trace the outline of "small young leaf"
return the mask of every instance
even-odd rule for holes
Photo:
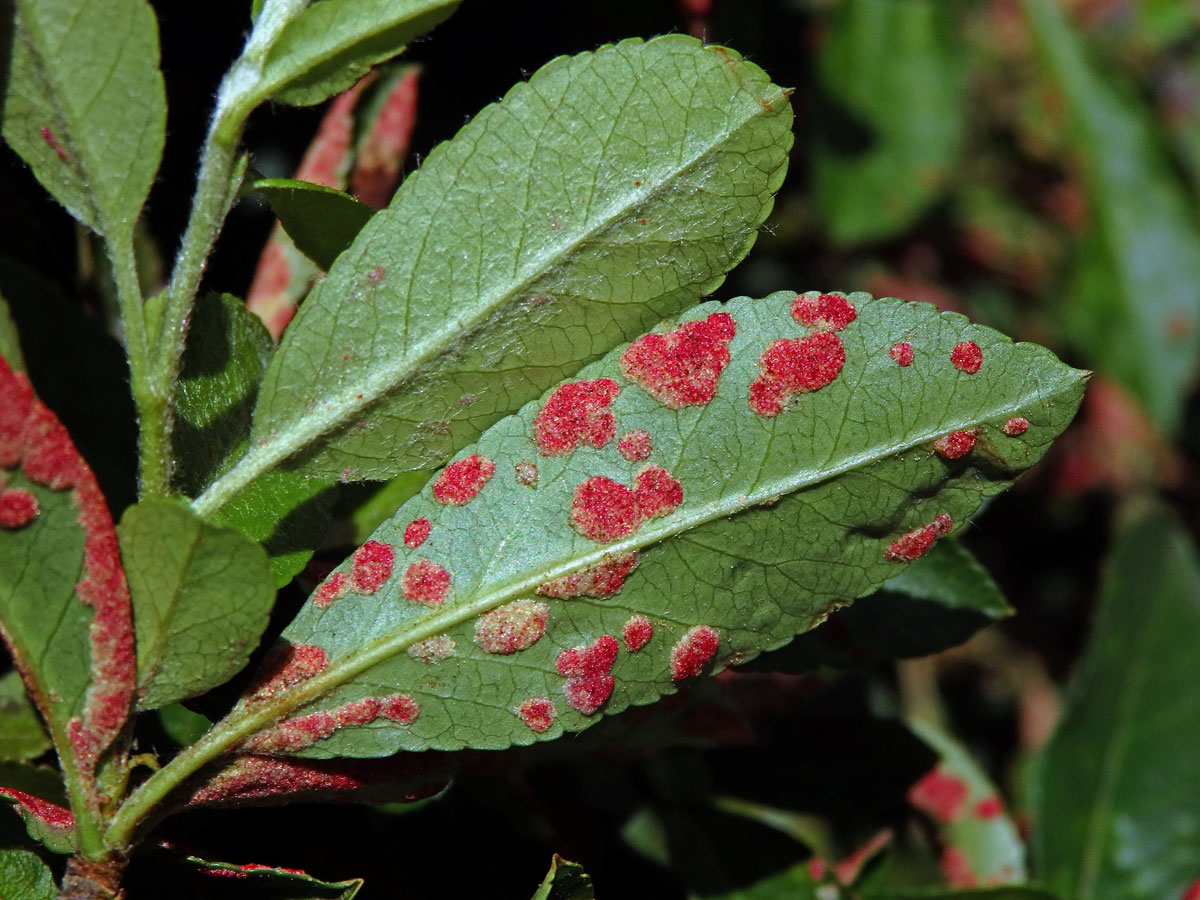
[[[1090,645],[1069,690],[1063,721],[1037,763],[1032,777],[1033,853],[1043,883],[1058,894],[1079,900],[1179,898],[1200,873],[1200,812],[1195,799],[1200,796],[1200,708],[1194,691],[1196,647],[1200,645],[1200,554],[1184,529],[1164,512],[1154,508],[1124,527],[1109,559]]]
[[[349,247],[375,211],[348,194],[328,187],[291,179],[271,178],[254,181],[249,188],[265,197],[296,247],[324,270],[328,270],[338,255]]]
[[[182,704],[170,704],[160,708],[156,711],[159,723],[165,733],[180,747],[187,747],[199,740],[212,724],[208,718],[190,710]]]
[[[0,799],[10,802],[24,821],[28,835],[54,853],[72,854],[78,850],[78,841],[74,816],[68,809],[21,790],[0,785]]]
[[[590,878],[582,866],[555,854],[547,875],[531,900],[594,900],[595,894]]]
[[[235,530],[210,526],[185,507],[170,501],[147,500],[127,509],[117,530],[133,603],[137,648],[138,704],[141,709],[153,709],[194,696],[225,682],[246,664],[268,622],[276,591],[264,549]]]
[[[34,709],[26,694],[24,685],[18,673],[14,670],[0,676],[0,760],[29,760],[41,755],[52,746]]]
[[[100,234],[130,233],[157,171],[165,133],[165,97],[159,62],[157,27],[153,12],[146,0],[107,0],[101,3],[79,3],[72,0],[15,0],[15,21],[2,118],[4,139],[28,163],[43,186],[79,220]]]
[[[377,213],[300,308],[268,370],[255,414],[253,447],[215,492],[217,496],[291,457],[294,468],[321,477],[380,479],[440,462],[492,423],[612,346],[718,287],[726,272],[749,251],[784,174],[792,114],[785,95],[761,70],[725,49],[673,34],[647,43],[632,41],[552,62],[477,117],[403,183],[388,209]]]
[[[254,882],[260,896],[268,894],[278,900],[353,900],[363,884],[362,878],[335,882],[329,882],[316,878],[301,870],[278,867],[262,864],[238,864],[210,861],[193,856],[186,856],[186,861],[201,870],[224,879],[232,878]]]
[[[312,105],[348,88],[374,65],[400,53],[408,42],[433,28],[452,14],[461,0],[323,0],[313,4],[286,26],[269,51],[263,68],[260,92],[262,97],[297,106]]]
[[[2,849],[0,853],[0,895],[7,900],[54,900],[59,895],[50,868],[32,851],[17,849]]]
[[[406,505],[323,584],[285,632],[293,663],[254,687],[231,721],[268,723],[305,701],[324,698],[244,745],[248,752],[292,752],[316,757],[389,755],[399,749],[501,748],[584,729],[605,714],[652,702],[684,680],[774,649],[823,620],[832,609],[881,585],[1035,462],[1075,414],[1086,378],[1045,351],[924,305],[890,300],[781,292],[762,299],[703,304],[688,312],[685,325],[617,349],[545,399],[498,423]],[[913,364],[900,367],[888,352],[899,339],[912,342]]]

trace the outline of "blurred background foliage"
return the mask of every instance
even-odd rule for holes
[[[572,740],[518,752],[464,755],[459,777],[443,795],[408,805],[194,813],[167,822],[161,840],[205,858],[302,867],[328,881],[365,877],[362,897],[530,897],[555,851],[584,864],[602,897],[784,900],[924,896],[1187,900],[1200,898],[1200,566],[1196,550],[1200,413],[1195,386],[1200,337],[1200,8],[1194,0],[490,0],[465,7],[407,56],[420,67],[408,168],[512,83],[551,58],[628,36],[684,30],[736,48],[794,91],[798,138],[789,177],[754,251],[717,296],[760,295],[780,288],[865,291],[929,302],[1050,347],[1072,364],[1096,372],[1077,423],[1034,473],[991,505],[965,537],[956,581],[896,583],[788,648],[646,710],[634,710]],[[152,286],[179,237],[213,89],[247,29],[246,2],[221,0],[199,17],[190,5],[158,2],[172,134],[143,240],[143,277]],[[10,154],[0,169],[0,230],[11,258],[0,260],[0,287],[22,320],[22,298],[82,296],[93,320],[111,318],[104,275],[91,248]],[[273,220],[266,206],[247,200],[236,209],[208,272],[208,287],[245,296]],[[255,168],[268,177],[294,174],[323,110],[264,109],[247,133]],[[261,896],[261,884],[225,880],[154,849],[132,873],[131,898],[158,896],[166,877],[176,897]],[[410,475],[382,490],[343,491],[320,561],[335,561],[423,482]],[[128,453],[130,410],[89,398],[77,415],[85,454],[99,423]],[[160,752],[192,737],[204,719],[177,707],[143,737]],[[99,463],[113,505],[127,501],[129,480]],[[586,897],[590,890],[575,876],[538,897]],[[281,623],[313,582],[302,577],[282,595]],[[280,896],[328,896],[308,882],[273,886]],[[114,364],[84,332],[77,341],[100,370]],[[28,759],[45,750],[0,745],[4,759]],[[194,707],[212,713],[230,697],[218,693]],[[0,839],[19,841],[15,823],[4,820]]]

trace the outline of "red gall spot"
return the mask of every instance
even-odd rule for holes
[[[538,733],[545,732],[552,726],[557,715],[557,710],[553,702],[548,698],[530,698],[521,703],[516,712],[523,722],[532,730]]]
[[[50,128],[44,126],[40,128],[40,133],[44,141],[56,154],[62,161],[68,162],[69,158],[65,151],[53,134]]]
[[[419,717],[420,711],[419,704],[408,695],[398,694],[384,699],[380,712],[381,716],[400,725],[410,725]]]
[[[643,515],[633,491],[621,484],[604,476],[593,476],[576,487],[570,512],[572,525],[583,535],[600,543],[609,543],[633,533],[642,523]]]
[[[962,816],[969,792],[969,788],[963,780],[946,772],[939,766],[931,770],[910,788],[907,795],[908,802],[917,809],[926,813],[939,822],[948,823],[955,821]]]
[[[645,218],[639,220],[639,223],[644,225],[647,224],[647,219],[643,219]]]
[[[708,625],[700,625],[692,628],[675,644],[670,653],[671,680],[677,682],[699,675],[715,655],[719,645],[719,633]]]
[[[866,864],[873,857],[889,846],[894,838],[894,831],[888,827],[878,832],[834,866],[834,875],[838,882],[845,886],[850,886],[856,882]]]
[[[942,853],[939,865],[947,885],[951,887],[975,887],[978,883],[969,858],[964,851],[956,847],[946,847]]]
[[[420,559],[408,565],[402,580],[402,593],[410,600],[430,606],[439,606],[444,603],[449,590],[451,578],[450,574],[445,568],[426,559]]]
[[[564,689],[568,705],[586,715],[594,714],[611,696],[615,683],[610,673],[619,650],[619,644],[615,637],[603,635],[590,646],[585,645],[561,651],[555,664],[557,672],[568,679]]]
[[[328,657],[322,646],[284,642],[273,647],[264,659],[260,673],[252,687],[247,702],[252,703],[264,701],[318,674],[328,666]]]
[[[373,594],[383,585],[392,574],[394,562],[394,549],[389,545],[373,540],[368,540],[353,553],[350,579],[350,586],[353,591],[364,594]]]
[[[376,266],[369,271],[366,278],[368,285],[375,286],[382,282],[386,274],[386,269],[382,266]]]
[[[357,394],[355,398],[360,400],[363,399],[363,394]],[[361,423],[359,423],[359,427],[365,427],[365,422]]]
[[[950,359],[954,366],[965,373],[974,374],[980,370],[983,360],[983,353],[981,349],[975,342],[969,341],[957,343],[951,352]]]
[[[16,529],[25,526],[37,516],[40,510],[37,499],[31,492],[18,488],[13,488],[0,492],[0,527],[8,529]]]
[[[1023,417],[1013,417],[1008,419],[1002,430],[1005,435],[1012,436],[1018,436],[1026,432],[1030,425],[1029,420]]]
[[[667,515],[674,511],[683,501],[683,490],[681,485],[667,470],[655,465],[645,467],[637,476],[633,493],[641,514],[648,519]]]
[[[933,448],[938,454],[948,459],[956,459],[965,456],[974,448],[977,438],[977,433],[973,430],[964,430],[951,433],[942,437],[934,443]]]
[[[813,856],[808,863],[808,873],[812,881],[819,881],[824,878],[826,871],[826,863],[823,857],[819,856]]]
[[[431,524],[429,519],[423,517],[411,521],[406,527],[403,538],[405,546],[411,548],[416,548],[422,545],[429,536],[431,532]]]
[[[1189,885],[1185,890],[1180,900],[1200,900],[1200,878],[1198,878]]]
[[[907,342],[899,342],[890,347],[889,354],[894,361],[901,367],[907,367],[912,364],[914,356],[914,352],[911,344]]]
[[[536,590],[537,594],[561,599],[582,596],[601,598],[612,596],[620,590],[629,574],[636,570],[640,560],[639,554],[634,552],[611,556],[581,571],[540,585]]]
[[[535,463],[527,461],[521,461],[514,464],[514,476],[517,483],[530,488],[536,488],[538,484],[539,475],[537,467]]]
[[[525,599],[515,601],[485,614],[476,621],[475,632],[475,641],[479,647],[489,653],[506,655],[527,649],[537,642],[544,635],[548,619],[548,605],[539,601]]]
[[[643,429],[637,429],[629,432],[618,441],[617,449],[621,456],[631,462],[643,461],[649,457],[652,451],[652,440],[649,432]]]
[[[608,409],[621,389],[611,378],[562,384],[553,391],[535,419],[533,426],[534,439],[541,453],[547,456],[569,454],[582,445],[589,445],[598,449],[607,445],[615,436],[616,425],[613,413]]]
[[[349,358],[349,354],[344,354],[343,357],[343,361],[347,361]]]
[[[640,650],[652,639],[654,632],[654,626],[647,617],[640,615],[634,615],[623,625],[623,635],[626,648],[632,652]]]
[[[638,180],[633,182],[635,186],[640,186],[642,185],[642,181]]]
[[[838,335],[828,332],[819,332],[806,338],[777,340],[771,343],[760,357],[760,374],[750,387],[749,403],[753,411],[765,417],[773,417],[782,412],[786,403],[794,396],[821,389],[834,381],[840,373],[845,363],[844,347]]]
[[[0,787],[0,797],[7,799],[20,807],[21,814],[33,817],[56,831],[67,831],[75,827],[74,815],[67,809],[14,788]]]
[[[408,648],[408,654],[413,658],[430,665],[436,664],[455,655],[456,647],[456,642],[447,635],[443,634],[415,643]]]
[[[637,383],[657,400],[672,409],[709,403],[715,395],[720,375],[730,360],[729,344],[736,332],[736,324],[728,313],[714,313],[704,320],[685,323],[679,329],[663,334],[648,334],[632,342],[622,355],[619,363],[622,374]]]
[[[844,297],[833,294],[822,294],[816,297],[798,295],[793,303],[791,311],[793,317],[798,323],[825,331],[840,331],[856,319],[857,314],[854,306]]]
[[[440,474],[433,485],[433,494],[436,500],[442,504],[455,506],[464,505],[477,496],[493,475],[495,467],[493,460],[476,454],[450,464]]]
[[[980,800],[976,805],[974,811],[976,817],[982,820],[990,820],[1001,816],[1004,811],[1003,801],[996,795],[990,795]]]
[[[409,69],[390,89],[368,132],[359,142],[350,181],[350,193],[374,209],[380,209],[388,203],[399,180],[401,167],[408,150],[417,110],[419,69],[414,66]]]
[[[950,515],[940,513],[932,523],[915,529],[905,534],[890,544],[885,554],[885,558],[891,561],[912,562],[924,555],[938,538],[950,532],[953,523]]]
[[[327,608],[334,602],[345,596],[349,590],[349,576],[344,572],[335,572],[313,592],[313,604],[320,608]]]

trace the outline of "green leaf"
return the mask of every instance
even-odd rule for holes
[[[909,803],[930,816],[937,826],[943,846],[941,861],[944,876],[951,887],[1016,885],[1026,880],[1024,844],[994,785],[965,747],[933,725],[919,720],[909,723],[912,730],[940,755],[940,761],[909,792]]]
[[[801,863],[779,873],[764,878],[760,881],[747,887],[718,895],[712,895],[711,900],[822,900],[825,894],[818,894],[819,882],[813,879],[807,863]],[[841,896],[840,892],[832,894],[836,898]]]
[[[25,366],[20,347],[19,336],[7,302],[4,297],[0,295],[0,356],[7,360],[12,368],[16,371],[24,371]]]
[[[24,685],[15,669],[0,676],[0,760],[27,760],[36,758],[49,749],[51,745],[34,708],[26,695]]]
[[[1043,883],[1058,894],[1084,900],[1180,897],[1200,872],[1200,812],[1195,799],[1200,796],[1200,704],[1194,691],[1195,649],[1200,643],[1200,556],[1184,529],[1164,512],[1154,508],[1124,527],[1110,556],[1100,596],[1098,617],[1084,659],[1071,685],[1062,722],[1040,758],[1033,775],[1034,855]]]
[[[595,893],[590,879],[582,866],[555,854],[546,877],[530,900],[593,900]]]
[[[227,294],[210,294],[199,297],[195,305],[175,394],[174,454],[178,464],[176,483],[186,494],[194,496],[230,465],[236,453],[244,447],[259,386],[274,343],[259,318],[246,310],[239,299]]]
[[[1063,898],[1032,887],[1022,886],[955,890],[943,890],[939,889],[886,891],[879,893],[872,892],[862,895],[868,900],[1063,900]]]
[[[932,204],[947,182],[963,139],[965,102],[961,39],[955,32],[956,7],[941,0],[843,0],[832,8],[828,37],[821,49],[818,65],[824,110],[815,130],[814,187],[819,216],[835,242],[845,244],[882,239],[903,231]]]
[[[41,184],[78,220],[103,235],[130,234],[158,168],[165,132],[165,101],[162,77],[158,70],[159,52],[156,21],[150,5],[142,0],[118,0],[81,4],[72,0],[15,0],[16,15],[2,119],[4,139],[30,166]]]
[[[251,189],[265,197],[295,246],[323,270],[328,270],[338,255],[350,246],[375,211],[342,191],[311,183],[282,178],[258,179],[250,185]]]
[[[619,379],[620,394],[610,403],[617,435],[645,429],[653,442],[649,462],[682,485],[683,503],[671,513],[645,519],[629,503],[655,511],[652,485],[628,492],[644,466],[617,453],[617,441],[563,455],[541,455],[532,435],[541,404],[531,404],[491,428],[466,455],[409,502],[323,585],[284,633],[309,663],[324,655],[329,667],[291,690],[268,689],[235,714],[227,727],[248,730],[323,694],[322,709],[364,704],[320,720],[342,722],[369,709],[369,700],[403,692],[419,703],[420,715],[410,726],[374,719],[305,745],[297,733],[318,719],[283,728],[297,740],[296,752],[315,757],[388,755],[400,750],[501,748],[584,729],[601,717],[571,707],[590,687],[556,674],[560,651],[621,634],[632,615],[647,616],[655,634],[643,650],[619,653],[612,671],[618,688],[602,708],[609,715],[673,692],[671,648],[690,634],[697,650],[675,672],[714,671],[782,645],[822,621],[831,610],[882,585],[940,533],[963,526],[985,497],[996,494],[1038,459],[1075,413],[1086,377],[1035,345],[1021,344],[927,305],[852,294],[858,317],[839,334],[807,332],[790,314],[794,300],[802,311],[819,298],[782,291],[763,299],[701,304],[686,315],[692,325],[663,339],[684,360],[715,381],[714,366],[732,326],[731,355],[711,403],[671,409],[620,373],[621,347],[579,374],[580,379]],[[844,346],[845,366],[829,386],[802,396],[777,416],[758,415],[747,402],[765,352],[778,353],[783,347]],[[478,618],[519,599],[534,619],[544,601],[548,637],[513,655],[485,651],[476,641]],[[576,488],[594,478],[610,478],[627,513],[615,512],[608,544],[585,536],[570,525]],[[637,551],[641,562],[618,594],[603,600],[553,598],[547,583],[609,566]],[[549,698],[558,714],[544,732],[533,732],[513,710],[532,698]],[[495,471],[478,497],[460,507],[434,499],[457,500],[454,486],[490,459]],[[931,451],[940,438],[969,430],[978,438],[973,452],[952,460]],[[965,341],[974,341],[984,359],[977,375],[958,370],[950,358]],[[553,451],[555,404],[572,402],[566,392],[555,394],[539,432]],[[408,525],[427,518],[433,531],[413,550],[404,544]],[[913,345],[913,365],[901,368],[888,353],[901,338]],[[694,632],[699,625],[717,630],[720,643],[709,667],[701,648],[710,634]],[[582,531],[603,525],[603,502],[584,508]],[[454,642],[454,656],[438,660],[449,644],[411,646],[443,635]],[[1018,416],[1029,425],[1019,436],[1002,432]],[[246,746],[281,747],[274,732]],[[438,606],[441,568],[449,575],[448,592]],[[640,340],[639,353],[653,353],[653,341]]]
[[[348,88],[374,65],[400,53],[408,42],[433,28],[454,12],[460,0],[319,0],[286,25],[267,53],[261,76],[260,96],[285,103],[302,106],[313,105],[332,95]]]
[[[395,477],[381,487],[356,509],[352,515],[353,538],[354,544],[362,544],[381,525],[395,514],[398,509],[427,483],[433,473],[427,471],[406,472]]]
[[[0,798],[11,803],[15,812],[21,817],[29,837],[38,842],[52,852],[67,855],[75,854],[79,849],[79,837],[74,817],[68,809],[16,788],[0,785]]]
[[[286,460],[300,471],[327,477],[379,479],[441,462],[495,421],[614,345],[712,291],[750,248],[784,174],[792,117],[785,95],[761,70],[724,49],[674,34],[646,43],[633,41],[554,61],[478,116],[401,185],[388,209],[378,212],[300,308],[269,368],[255,415],[253,449],[198,505],[203,511],[239,484]]]
[[[59,894],[49,867],[36,854],[28,850],[12,849],[2,849],[0,853],[0,894],[7,900],[54,900]]]
[[[223,683],[245,666],[267,624],[276,589],[264,550],[236,530],[208,525],[186,507],[170,501],[147,500],[128,508],[117,530],[133,603],[137,642],[138,702],[141,709],[152,709],[192,697]]]
[[[253,883],[253,895],[260,897],[268,896],[280,900],[353,900],[363,885],[362,879],[352,879],[335,882],[324,881],[299,870],[259,864],[237,864],[204,860],[194,856],[186,856],[186,861],[202,871],[227,878],[234,877],[240,881],[247,880]]]
[[[1110,83],[1087,58],[1081,37],[1072,30],[1059,6],[1051,0],[1026,0],[1025,7],[1036,43],[1047,72],[1062,96],[1074,149],[1083,167],[1092,221],[1089,236],[1081,251],[1074,289],[1068,292],[1066,332],[1088,353],[1088,361],[1116,377],[1140,399],[1155,422],[1168,431],[1177,428],[1200,351],[1200,266],[1200,233],[1192,201],[1170,165],[1148,112],[1127,86]]]
[[[165,733],[180,747],[187,747],[199,740],[211,727],[211,721],[203,715],[192,711],[181,704],[169,704],[156,710],[160,725]]]

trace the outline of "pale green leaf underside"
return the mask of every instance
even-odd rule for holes
[[[133,227],[158,168],[165,132],[165,97],[159,62],[157,27],[150,5],[142,0],[108,0],[81,4],[75,0],[17,0],[11,62],[3,110],[3,138],[30,165],[41,184],[80,221],[101,234],[125,233]]]
[[[647,43],[632,41],[552,62],[477,117],[402,184],[389,208],[376,214],[303,305],[268,370],[255,416],[253,450],[213,491],[220,493],[285,460],[310,475],[381,479],[442,461],[494,422],[586,363],[711,291],[748,251],[784,176],[792,115],[784,93],[761,70],[726,49],[671,35]],[[207,512],[212,498],[206,495],[197,506]]]
[[[332,661],[304,690],[336,690],[320,707],[402,691],[419,700],[421,716],[407,728],[381,721],[341,731],[302,752],[310,756],[385,755],[400,749],[501,748],[538,739],[511,710],[528,697],[551,697],[561,714],[542,739],[581,729],[598,720],[567,707],[554,663],[561,650],[620,633],[631,613],[646,615],[656,627],[653,641],[638,653],[620,652],[613,671],[617,688],[601,713],[616,713],[674,691],[667,664],[670,648],[690,627],[705,623],[721,632],[714,670],[777,647],[823,620],[833,608],[880,586],[903,567],[884,556],[897,537],[946,513],[959,529],[983,501],[1038,459],[1073,416],[1081,397],[1085,374],[1065,366],[1036,344],[1014,344],[1001,334],[930,306],[853,294],[859,317],[841,333],[848,361],[837,380],[771,419],[752,412],[746,398],[768,343],[807,334],[788,314],[793,292],[702,305],[687,313],[688,321],[727,311],[738,324],[730,362],[712,403],[671,411],[617,373],[621,347],[579,373],[579,379],[614,378],[623,388],[613,404],[618,434],[643,427],[654,437],[650,462],[668,469],[683,485],[684,501],[672,514],[648,521],[631,536],[603,546],[573,531],[568,515],[575,487],[591,476],[606,476],[629,485],[643,464],[626,461],[614,447],[578,449],[568,457],[540,457],[531,435],[537,403],[496,424],[469,451],[495,460],[495,475],[476,499],[461,507],[442,507],[426,487],[373,536],[396,548],[396,571],[374,595],[349,594],[324,610],[309,602],[283,634],[291,641],[322,646]],[[510,656],[487,654],[472,641],[477,615],[532,593],[539,584],[601,561],[607,553],[642,550],[642,562],[617,595],[605,600],[549,600],[548,632],[534,647]],[[433,611],[402,596],[405,567],[420,557],[447,568],[452,578],[446,606]],[[972,454],[952,462],[930,452],[938,437],[967,427],[981,430]],[[457,643],[456,656],[431,666],[403,652],[414,642],[445,633]],[[950,350],[964,338],[979,343],[986,360],[979,374],[967,375],[950,364]],[[432,521],[432,535],[415,551],[403,546],[404,526],[420,516]],[[898,340],[910,341],[916,353],[912,367],[899,368],[887,351]],[[540,475],[536,490],[515,481],[514,464],[535,461]],[[1024,435],[1009,438],[999,430],[1014,415],[1032,423]]]
[[[210,526],[185,507],[169,501],[148,500],[127,509],[117,530],[133,603],[136,633],[139,707],[149,710],[193,696],[225,682],[246,664],[266,626],[275,594],[274,581],[263,548],[235,530]]]

